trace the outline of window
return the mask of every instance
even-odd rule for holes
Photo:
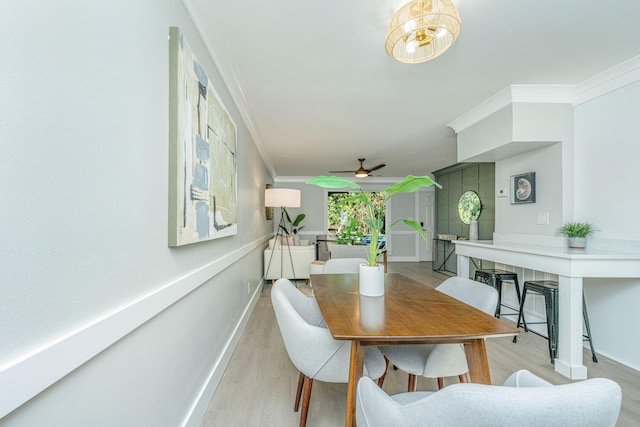
[[[328,212],[328,233],[337,237],[339,243],[359,243],[366,235],[371,233],[365,222],[365,218],[369,218],[370,216],[366,205],[358,201],[343,201],[358,194],[357,192],[328,192],[327,200]],[[373,192],[373,196],[374,203],[382,204],[385,194]],[[385,217],[382,218],[384,224]]]

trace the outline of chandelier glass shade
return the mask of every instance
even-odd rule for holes
[[[457,39],[461,30],[461,20],[457,9],[451,0],[413,0],[403,6],[394,14],[388,28],[385,46],[386,52],[399,62],[412,64],[428,61],[445,52]]]

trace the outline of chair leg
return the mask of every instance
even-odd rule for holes
[[[300,417],[300,427],[305,427],[307,418],[308,411],[313,380],[310,378],[305,376],[304,385],[304,393],[303,398],[302,409]]]
[[[438,385],[438,389],[440,390],[444,388],[444,379],[442,377],[438,377],[440,378],[437,378]]]
[[[408,383],[408,392],[415,392],[417,388],[417,379],[416,375],[409,374]]]
[[[300,372],[296,395],[296,397],[294,407],[294,412],[298,412],[299,408],[300,398],[301,398],[305,376],[304,374]]]
[[[384,355],[385,361],[385,370],[383,374],[378,380],[378,385],[381,389],[382,388],[387,372],[389,364],[390,363],[387,357],[385,356]]]
[[[467,383],[469,382],[467,374],[466,373],[464,374],[459,375],[459,379],[461,383]]]

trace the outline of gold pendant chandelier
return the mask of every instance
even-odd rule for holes
[[[461,20],[457,9],[451,0],[413,0],[403,6],[394,14],[388,28],[385,46],[386,52],[399,62],[412,64],[428,61],[438,56],[447,50],[457,39],[461,30]]]

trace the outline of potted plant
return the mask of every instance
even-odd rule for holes
[[[280,225],[280,227],[286,236],[294,236],[294,241],[299,231],[305,227],[299,225],[304,219],[306,215],[302,213],[298,214],[293,221],[290,216],[286,209],[287,208],[282,207],[283,211],[285,215],[286,220],[290,226],[284,225]]]
[[[364,221],[371,234],[371,241],[368,252],[366,269],[361,266],[360,273],[360,293],[369,296],[380,296],[384,294],[384,271],[378,260],[383,251],[386,240],[379,237],[385,235],[400,221],[417,231],[424,241],[428,243],[426,235],[418,222],[413,220],[398,220],[388,226],[385,231],[383,218],[387,202],[397,193],[412,193],[421,188],[435,185],[439,188],[443,188],[428,176],[422,176],[418,177],[409,175],[402,181],[391,186],[384,190],[385,196],[380,203],[374,203],[369,193],[362,191],[361,186],[350,180],[334,176],[320,176],[310,179],[306,183],[326,188],[353,188],[358,191],[355,196],[344,199],[344,201],[357,201],[364,204],[367,208],[368,216]],[[377,275],[376,279],[370,278],[369,274]],[[375,273],[369,273],[371,269]]]
[[[584,222],[577,222],[569,222],[565,224],[557,230],[557,234],[562,235],[566,235],[568,238],[568,243],[570,248],[578,248],[582,249],[586,247],[586,237],[593,234],[597,229],[592,224]]]

